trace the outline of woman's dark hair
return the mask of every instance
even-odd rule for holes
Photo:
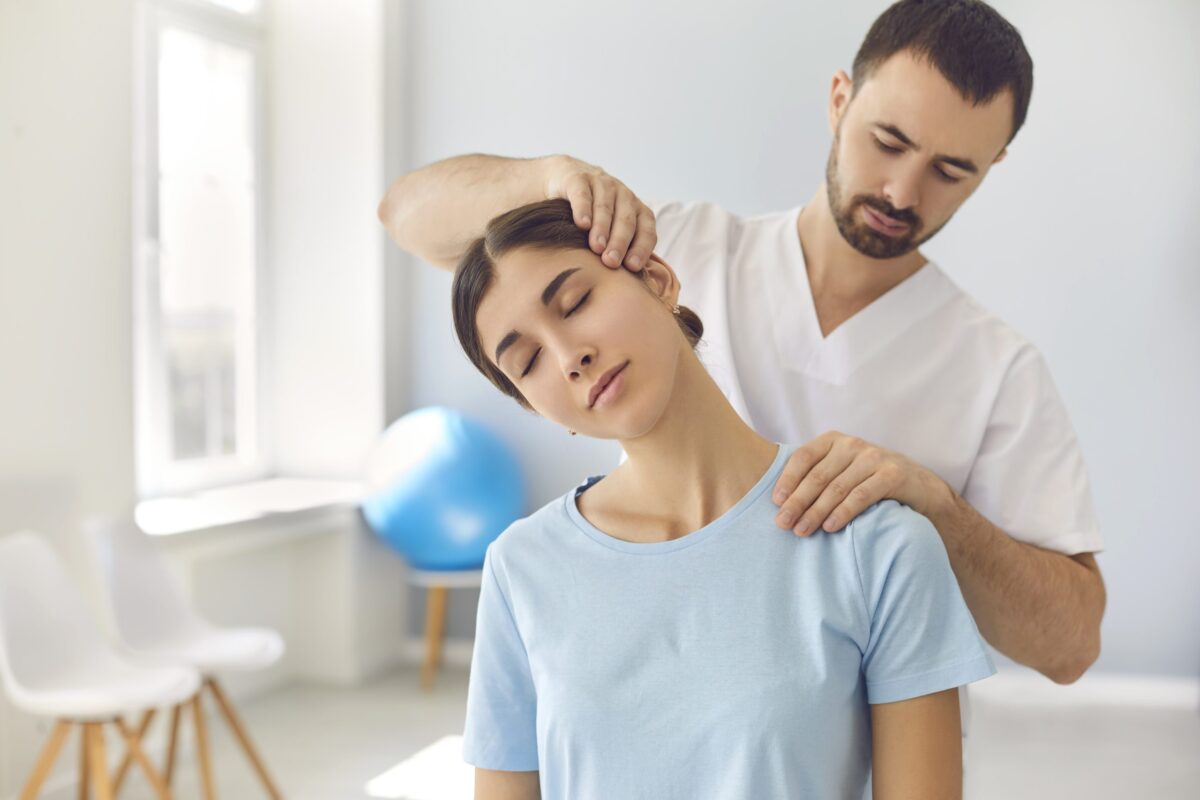
[[[888,8],[876,19],[863,41],[853,63],[852,80],[856,91],[877,67],[897,52],[908,50],[932,64],[968,101],[976,105],[987,103],[1005,89],[1011,90],[1014,103],[1010,142],[1024,123],[1033,87],[1033,62],[1017,29],[982,0],[900,0]]]
[[[509,252],[524,247],[548,250],[590,250],[587,232],[575,224],[569,202],[560,198],[528,204],[497,216],[488,223],[484,235],[472,242],[456,266],[452,287],[452,307],[455,329],[462,348],[472,363],[503,393],[513,398],[528,411],[533,409],[517,388],[487,356],[475,322],[479,307],[494,279],[496,261]],[[699,316],[681,305],[676,319],[691,347],[698,345],[703,333],[703,326]]]

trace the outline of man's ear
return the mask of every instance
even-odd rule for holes
[[[838,70],[833,76],[831,84],[828,108],[828,121],[831,135],[835,135],[841,120],[853,96],[853,83],[849,75],[843,70]]]

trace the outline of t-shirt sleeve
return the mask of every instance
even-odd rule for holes
[[[857,518],[846,531],[852,538],[869,627],[861,661],[870,704],[893,702],[930,694],[986,678],[996,670],[962,596],[940,536],[928,519],[895,501],[884,501]]]
[[[536,723],[537,700],[527,654],[507,598],[496,575],[493,563],[495,544],[486,553],[478,608],[476,632],[469,679],[466,720],[464,730],[463,755],[465,762],[480,768],[511,771],[538,771]]]
[[[999,388],[976,459],[963,489],[963,498],[992,523],[1017,540],[1070,555],[1102,550],[1103,544],[1095,518],[1092,494],[1079,442],[1043,357],[1032,345],[1025,344],[1012,361]]]

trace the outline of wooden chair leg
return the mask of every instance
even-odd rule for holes
[[[181,713],[184,705],[180,703],[173,706],[171,715],[169,739],[164,770],[164,781],[169,787],[171,784],[175,763],[175,759]]]
[[[79,800],[87,800],[90,792],[90,773],[88,755],[88,749],[86,735],[86,729],[80,725],[79,749],[80,753],[80,772],[78,782],[78,796]]]
[[[441,650],[446,612],[448,589],[443,586],[434,586],[429,588],[427,595],[426,636],[426,656],[421,677],[422,689],[430,690],[433,686],[437,670],[440,663]]]
[[[113,778],[113,794],[117,795],[134,758],[133,754],[127,750],[124,757]],[[143,739],[150,723],[156,712],[156,708],[145,711],[137,729],[137,737],[139,741]],[[119,727],[125,724],[123,718],[118,718],[117,723]]]
[[[114,723],[125,743],[127,750],[126,759],[137,760],[160,800],[171,800],[171,794],[162,777],[150,761],[141,746],[140,733],[136,733],[126,724],[122,718],[118,718]]]
[[[275,800],[281,800],[282,796],[270,777],[261,759],[253,745],[240,719],[227,699],[224,693],[214,678],[207,678],[205,684],[213,695],[228,724],[236,736],[264,786],[269,796]]]
[[[215,797],[209,755],[207,734],[201,701],[201,692],[197,692],[190,701],[191,708],[196,735],[196,742],[197,762],[201,777],[204,800],[214,800]]]
[[[89,770],[96,800],[113,800],[112,788],[107,768],[103,731],[101,723],[89,722],[84,724],[88,749]]]
[[[62,747],[70,728],[70,723],[64,720],[58,720],[48,739],[36,764],[20,796],[21,800],[33,800],[47,776]]]

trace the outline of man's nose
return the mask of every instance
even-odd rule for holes
[[[910,159],[911,163],[899,166],[892,174],[884,187],[884,196],[893,207],[898,210],[906,210],[914,207],[920,202],[919,190],[922,171],[921,166],[916,159]]]

